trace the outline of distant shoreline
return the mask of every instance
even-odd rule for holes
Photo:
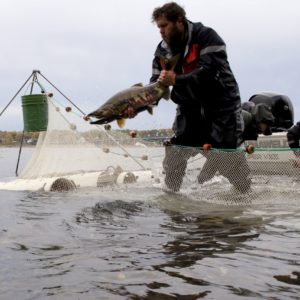
[[[12,145],[6,144],[8,145],[0,144],[0,148],[19,148],[20,146],[20,144]],[[37,145],[33,145],[23,144],[23,146],[21,147],[32,148],[36,146]]]

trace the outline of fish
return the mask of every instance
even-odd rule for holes
[[[124,117],[124,114],[131,106],[136,114],[146,110],[152,115],[153,113],[153,108],[161,98],[168,100],[170,99],[170,89],[162,84],[158,81],[145,85],[145,86],[141,83],[136,84],[128,88],[117,93],[110,98],[100,107],[86,116],[88,118],[93,117],[98,119],[89,123],[101,125],[116,121],[120,128],[124,127],[126,121]],[[169,59],[160,57],[160,62],[163,69],[167,68],[173,70],[177,63],[179,56],[177,55]]]
[[[168,99],[170,98],[170,91],[168,87],[163,86],[158,82],[150,84],[144,86],[140,83],[136,84],[131,87],[120,92],[116,94],[109,99],[101,106],[96,110],[92,112],[87,115],[89,117],[94,117],[98,119],[98,120],[90,122],[90,124],[96,124],[100,125],[109,123],[113,121],[116,121],[119,127],[122,128],[124,127],[126,121],[123,115],[128,108],[132,107],[137,115],[139,112],[146,110],[151,114],[153,114],[153,107],[161,98]]]

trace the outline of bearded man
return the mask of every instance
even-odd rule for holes
[[[170,99],[177,104],[177,111],[173,127],[174,135],[166,144],[166,154],[163,164],[166,176],[165,181],[167,187],[173,191],[179,191],[187,164],[187,160],[198,153],[195,149],[179,147],[172,147],[172,145],[183,146],[201,147],[205,144],[209,144],[214,148],[235,149],[241,145],[244,126],[241,109],[241,103],[238,85],[232,72],[227,58],[226,47],[225,43],[213,29],[205,26],[201,23],[194,23],[188,20],[184,9],[175,2],[170,2],[154,9],[152,16],[152,20],[157,26],[163,39],[158,45],[155,52],[151,82],[157,81],[166,86],[173,86]],[[250,171],[243,153],[242,153],[233,160],[228,161],[228,171],[226,176],[232,184],[240,190],[247,191],[250,185],[250,180],[248,176]],[[166,61],[175,56],[179,57],[175,68],[170,69],[167,65],[162,64],[162,61]],[[224,160],[219,163],[226,164]]]

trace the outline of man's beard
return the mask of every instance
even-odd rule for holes
[[[174,55],[181,52],[184,48],[184,42],[183,33],[181,32],[176,28],[173,32],[171,36],[166,41],[169,46],[171,50]]]

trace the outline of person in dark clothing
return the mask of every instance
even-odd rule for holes
[[[242,104],[242,112],[245,128],[243,134],[243,141],[248,140],[257,140],[259,132],[265,135],[271,135],[272,131],[271,129],[275,122],[275,118],[272,112],[270,107],[266,104],[260,103],[256,105],[253,102],[246,102]],[[253,105],[248,104],[250,103]]]
[[[274,126],[272,128],[272,132],[280,132],[287,131],[294,123],[294,111],[292,103],[290,98],[286,95],[280,93],[270,92],[260,92],[251,96],[248,102],[244,103],[253,103],[256,105],[262,103],[269,106],[275,118],[274,122]]]
[[[298,167],[300,167],[300,121],[297,122],[297,123],[288,129],[287,134],[287,140],[290,148],[293,149],[294,149],[294,153],[296,157],[295,165]]]
[[[153,62],[153,70],[150,82],[158,81],[165,86],[173,86],[170,99],[177,104],[177,111],[173,127],[174,135],[167,144],[172,146],[166,148],[166,153],[163,163],[166,176],[165,181],[167,187],[177,192],[180,188],[187,164],[187,160],[199,152],[194,148],[185,148],[181,146],[201,147],[205,144],[211,144],[213,148],[234,149],[240,146],[244,127],[241,108],[241,103],[238,85],[227,60],[226,45],[219,35],[211,28],[204,26],[201,22],[195,23],[187,20],[184,9],[173,1],[153,10],[152,19],[159,29],[162,39],[156,49]],[[236,185],[248,180],[248,166],[243,153],[239,153],[236,160],[231,161],[232,167],[241,170],[232,174],[226,174],[227,178]],[[166,65],[161,64],[162,58],[169,59],[177,55],[179,59],[173,71]],[[237,176],[237,180],[231,178]]]
[[[259,132],[265,135],[271,135],[272,133],[271,128],[274,124],[275,118],[272,113],[271,109],[268,105],[261,103],[256,105],[250,102],[246,102],[242,104],[242,111],[245,127],[243,134],[243,141],[250,140],[257,140]],[[199,183],[201,184],[213,178],[217,170],[222,176],[228,177],[227,173],[240,173],[235,169],[236,167],[231,165],[232,159],[228,159],[224,153],[220,154],[214,151],[209,152],[204,152],[202,153],[207,159],[202,168],[197,178]],[[247,186],[247,180],[244,185],[239,184],[235,184],[236,176],[232,176],[234,177],[229,177],[229,181],[241,192],[247,192],[249,189],[250,180]],[[239,154],[235,153],[230,154],[233,158]],[[239,158],[234,158],[237,160]]]
[[[290,128],[288,129],[287,134],[288,143],[290,147],[291,148],[293,149],[300,148],[300,121],[297,122],[297,123]]]

